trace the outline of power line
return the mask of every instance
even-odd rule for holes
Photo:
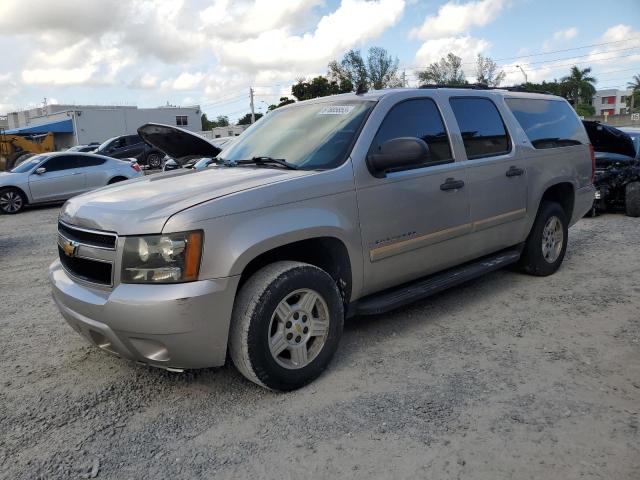
[[[621,43],[627,42],[631,42],[635,40],[640,40],[640,36],[636,37],[632,37],[622,40],[609,42],[605,42],[586,45],[571,48],[554,50],[546,52],[538,52],[532,54],[498,58],[499,59],[492,59],[497,62],[508,60],[513,60],[533,57],[538,56],[543,56],[570,51],[580,50],[581,49]],[[475,61],[473,61],[460,63],[463,65],[475,64]],[[417,68],[427,68],[424,66],[409,66],[410,69]],[[608,52],[600,52],[604,54]]]

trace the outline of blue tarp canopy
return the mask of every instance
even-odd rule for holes
[[[73,133],[73,123],[71,118],[67,120],[64,120],[19,128],[7,130],[3,133],[10,134],[44,134],[49,132],[56,133]]]

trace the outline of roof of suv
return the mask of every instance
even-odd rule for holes
[[[413,91],[422,93],[430,91],[439,91],[454,92],[461,95],[474,95],[479,96],[494,95],[518,97],[556,99],[565,100],[561,97],[546,93],[530,92],[513,88],[497,88],[478,86],[474,85],[455,87],[426,85],[418,88],[392,88],[377,90],[371,90],[361,94],[353,93],[349,93],[315,98],[304,102],[330,101],[335,98],[344,99],[359,99],[377,101],[387,96],[409,92]]]

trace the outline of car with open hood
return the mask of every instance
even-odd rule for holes
[[[75,197],[62,206],[58,222],[58,257],[48,269],[54,302],[71,327],[96,347],[115,355],[171,371],[223,365],[228,357],[245,377],[272,390],[293,390],[313,380],[328,366],[340,342],[345,317],[383,313],[503,266],[515,264],[526,273],[541,276],[554,274],[564,260],[569,228],[590,209],[593,201],[593,166],[588,137],[577,115],[564,99],[548,95],[488,89],[430,87],[417,89],[393,89],[325,97],[284,106],[269,113],[216,156],[211,142],[175,128],[154,124],[139,128],[143,140],[177,159],[195,155],[215,157],[215,162],[203,170],[185,169],[148,176]]]
[[[596,189],[594,204],[589,214],[593,216],[601,212],[615,210],[622,210],[629,216],[636,217],[640,216],[640,132],[633,129],[616,128],[596,121],[583,121],[586,130],[595,151],[596,172],[594,182]]]

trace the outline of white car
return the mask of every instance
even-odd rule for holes
[[[77,195],[110,184],[144,175],[139,165],[130,159],[122,160],[88,153],[72,152],[59,152],[33,156],[10,171],[0,173],[0,213],[13,214],[20,212],[27,204],[35,204],[60,202]]]

